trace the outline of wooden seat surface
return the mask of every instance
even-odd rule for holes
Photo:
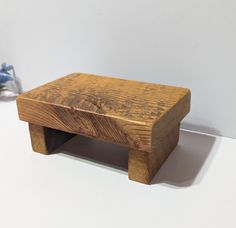
[[[134,147],[147,151],[152,147],[152,133],[155,129],[157,134],[163,134],[178,124],[189,111],[190,105],[190,90],[183,88],[147,83],[87,74],[79,73],[75,73],[44,85],[23,94],[17,98],[18,107],[20,119],[32,123],[42,126],[73,133],[80,134]]]

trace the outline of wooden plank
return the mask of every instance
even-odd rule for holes
[[[189,111],[190,107],[190,90],[183,88],[160,85],[114,78],[84,74],[72,74],[23,94],[17,98],[17,102],[20,119],[34,124],[63,131],[87,136],[124,145],[143,151],[151,152],[156,142],[153,137],[154,134],[160,136],[165,132],[167,132],[179,123]]]

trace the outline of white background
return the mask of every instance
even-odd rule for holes
[[[0,62],[6,61],[14,65],[21,78],[25,91],[43,83],[75,71],[118,76],[125,78],[188,87],[192,90],[192,113],[185,119],[183,127],[224,136],[236,137],[235,79],[236,75],[236,1],[224,0],[118,0],[33,0],[0,0]],[[88,141],[80,137],[73,139],[57,150],[59,154],[45,156],[32,152],[27,124],[18,120],[16,104],[0,102],[0,228],[65,228],[130,227],[197,228],[201,227],[218,228],[235,228],[236,193],[236,140],[223,137],[181,130],[180,143],[155,177],[151,185],[145,185],[127,180],[127,151],[101,142]]]
[[[232,137],[236,137],[236,108],[235,104],[236,94],[235,90],[236,76],[236,1],[232,0],[118,0],[30,0],[0,0],[0,62],[5,61],[15,65],[17,71],[22,80],[24,89],[28,90],[43,83],[72,72],[84,72],[115,76],[131,79],[188,87],[192,90],[192,107],[191,114],[185,119],[183,127],[190,129]]]

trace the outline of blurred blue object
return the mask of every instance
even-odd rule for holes
[[[6,63],[3,63],[0,69],[0,84],[4,84],[9,81],[13,81],[15,78],[15,74],[14,67],[11,65],[6,65]],[[13,75],[10,74],[9,71],[13,71]]]
[[[0,84],[3,84],[9,81],[12,81],[13,80],[12,77],[8,76],[8,75],[0,73]]]
[[[0,101],[11,101],[11,100],[16,98],[22,91],[21,85],[19,80],[16,76],[14,68],[12,65],[8,65],[5,63],[3,63],[0,67]]]

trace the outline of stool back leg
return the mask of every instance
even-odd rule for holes
[[[34,151],[40,153],[45,154],[49,154],[53,153],[56,149],[76,135],[74,134],[73,134],[54,129],[44,127],[30,123],[29,124],[29,128],[31,140],[32,147]]]

